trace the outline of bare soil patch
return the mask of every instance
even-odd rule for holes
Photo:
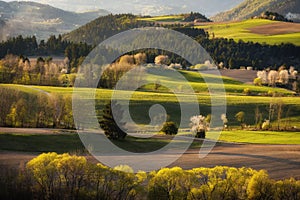
[[[190,149],[175,162],[168,167],[179,166],[185,169],[190,169],[200,167],[204,167],[227,166],[240,168],[241,167],[250,167],[257,170],[267,170],[271,178],[276,179],[283,179],[293,177],[300,180],[300,145],[262,145],[240,144],[223,143],[216,146],[209,155],[204,158],[199,158],[199,149]],[[11,167],[16,168],[20,166],[24,166],[27,162],[38,155],[38,153],[22,152],[16,152],[0,151],[0,168],[5,167]],[[98,162],[93,157],[86,155],[87,159],[93,162]]]
[[[281,22],[277,22],[275,23],[264,25],[262,25],[247,29],[249,30],[253,33],[255,34],[270,35],[278,35],[282,34],[295,33],[300,32],[300,24],[298,23]]]
[[[251,70],[233,70],[227,69],[229,70],[220,70],[220,72],[222,76],[226,76],[242,82],[245,83],[253,83],[253,81],[257,76],[257,71]]]
[[[224,143],[220,142],[214,148],[205,158],[199,158],[199,149],[190,149],[175,162],[168,167],[179,166],[185,169],[189,169],[201,167],[229,166],[232,167],[249,167],[258,170],[267,170],[271,178],[278,179],[283,179],[293,177],[300,180],[300,145],[271,145]],[[0,151],[0,170],[8,167],[11,168],[16,168],[24,166],[28,161],[40,154],[39,152],[34,152]],[[59,132],[64,130],[42,129],[20,129],[0,128],[0,132],[8,132],[24,134],[58,134],[54,132]],[[89,155],[84,155],[90,162],[99,162]],[[240,70],[229,70],[232,71],[242,71]],[[147,161],[151,163],[151,160]]]
[[[241,144],[224,144],[222,145],[216,146],[208,156],[202,159],[199,158],[199,154],[198,150],[190,150],[174,163],[170,166],[179,166],[185,169],[189,169],[197,167],[204,167],[227,166],[240,168],[241,167],[249,167],[258,170],[267,170],[271,178],[276,179],[283,179],[293,177],[300,180],[300,145],[263,145]]]

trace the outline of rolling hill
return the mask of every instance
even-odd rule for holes
[[[249,41],[269,44],[271,45],[285,43],[291,43],[300,46],[300,24],[296,23],[284,22],[262,19],[251,19],[242,21],[220,22],[201,22],[192,24],[184,21],[185,15],[183,14],[180,15],[150,16],[145,17],[128,14],[122,14],[118,15],[114,15],[102,16],[75,30],[64,35],[64,39],[74,42],[86,42],[95,45],[116,34],[133,28],[152,26],[156,24],[171,26],[177,24],[188,24],[189,26],[194,25],[194,28],[204,29],[204,30],[208,31],[211,38],[224,38],[233,39],[236,41],[242,40],[246,42]],[[202,20],[207,21],[204,15]]]
[[[117,15],[109,15],[100,17],[94,20],[63,36],[64,39],[77,43],[82,42],[95,45],[112,36],[119,33],[130,29],[144,27],[151,26],[155,23],[141,20],[137,16],[130,14],[119,14]]]
[[[211,18],[213,21],[222,21],[243,20],[248,19],[254,16],[260,15],[263,12],[267,11],[276,12],[296,22],[300,22],[300,1],[298,0],[284,0],[286,1],[278,0],[264,0],[266,1],[258,0],[246,0],[236,7],[228,11],[220,13],[216,15]]]
[[[195,22],[212,22],[207,17],[199,13],[195,12],[191,12],[191,13],[175,15],[168,15],[148,17],[142,17],[138,19],[138,20],[154,22],[161,23],[165,22],[170,23],[176,23]]]
[[[211,23],[204,23],[195,27],[199,28],[204,29],[209,32],[211,38],[224,38],[233,39],[236,41],[242,40],[247,42],[248,41],[268,44],[273,45],[273,44],[290,43],[300,46],[300,24],[297,23],[283,22],[261,19],[248,19],[250,20],[239,21],[227,22],[217,23],[219,22]]]
[[[5,22],[5,26],[1,28],[0,40],[4,40],[8,37],[11,37],[19,35],[35,35],[39,39],[45,39],[49,37],[50,34],[55,35],[68,32],[98,17],[104,15],[108,14],[109,12],[105,10],[99,10],[91,12],[82,13],[78,13],[66,11],[47,5],[32,2],[18,1],[8,2],[0,1],[0,20]]]

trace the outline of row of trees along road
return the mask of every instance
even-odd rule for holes
[[[66,154],[46,153],[48,154],[42,154],[30,161],[18,171],[8,173],[2,170],[6,174],[1,174],[0,185],[0,196],[6,199],[34,199],[87,199],[120,199],[124,200],[147,199],[151,200],[162,199],[170,199],[175,200],[188,199],[192,200],[203,199],[235,199],[239,200],[246,199],[252,200],[265,199],[283,200],[284,199],[295,200],[300,199],[300,182],[292,178],[290,179],[276,181],[269,178],[267,173],[264,170],[258,171],[248,168],[237,168],[221,166],[213,168],[197,168],[189,170],[184,170],[178,167],[170,168],[163,168],[157,171],[153,171],[148,173],[141,171],[135,174],[129,166],[118,166],[112,169],[101,164],[93,164],[88,162],[85,157]]]

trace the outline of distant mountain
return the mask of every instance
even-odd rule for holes
[[[214,21],[224,21],[241,20],[248,19],[254,16],[257,16],[266,11],[275,12],[276,12],[282,15],[290,20],[292,20],[296,22],[300,22],[300,0],[250,0],[246,0],[236,7],[228,11],[218,14],[210,18]]]
[[[207,16],[211,16],[222,11],[228,10],[228,9],[232,8],[244,0],[223,0],[225,1],[219,0],[183,0],[185,1],[179,0],[133,0],[135,1],[129,0],[119,0],[109,1],[103,0],[105,3],[104,8],[109,10],[116,14],[121,13],[132,13],[137,15],[141,14],[142,15],[148,15],[155,16],[162,15],[175,14],[188,13],[192,11],[195,12],[199,12]]]
[[[49,37],[49,35],[53,34],[55,35],[65,33],[71,31],[92,20],[100,16],[109,14],[109,12],[105,10],[99,10],[91,12],[82,13],[78,13],[66,11],[47,5],[33,2],[18,1],[8,2],[0,1],[0,21],[5,22],[5,26],[1,22],[2,26],[0,34],[0,40],[4,40],[8,37],[19,35],[35,35],[39,39],[45,39]]]
[[[99,8],[108,10],[115,14],[127,13],[131,13],[137,15],[148,15],[155,16],[173,14],[177,14],[193,12],[199,12],[205,15],[210,17],[220,12],[228,10],[232,8],[242,2],[244,0],[195,0],[132,0],[30,0],[35,2],[42,3],[46,2],[48,4],[57,8],[70,11],[80,12],[88,10],[94,10]],[[6,1],[13,1],[11,0],[3,0]]]

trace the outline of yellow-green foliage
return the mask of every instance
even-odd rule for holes
[[[146,18],[139,18],[136,20],[144,21],[159,22],[176,22],[181,21],[185,18],[184,17],[183,15],[168,15],[164,16],[158,16]]]
[[[253,82],[253,84],[257,86],[261,86],[262,84],[262,79],[260,78],[255,78]]]
[[[274,181],[273,181],[268,178],[268,174],[264,171],[259,171],[258,173],[254,174],[252,178],[250,180],[248,185],[247,190],[248,199],[252,200],[267,199],[273,199],[274,195]]]
[[[190,178],[189,173],[188,173],[179,167],[176,167],[172,168],[164,168],[160,170],[157,172],[153,172],[149,174],[150,182],[149,180],[148,187],[148,198],[153,200],[158,199],[176,199],[180,200],[181,199],[185,199],[188,195],[190,188],[190,183],[191,185]]]
[[[78,199],[85,197],[105,199],[129,199],[135,196],[140,187],[140,182],[145,181],[141,172],[136,175],[128,172],[133,170],[127,166],[121,166],[111,169],[100,164],[95,165],[88,163],[85,157],[66,154],[44,153],[28,162],[26,166],[29,175],[31,175],[33,179],[32,188],[34,193],[45,199]],[[126,169],[127,172],[119,171]]]
[[[16,194],[21,191],[25,194],[31,194],[38,199],[146,199],[171,199],[176,200],[187,199],[191,200],[202,199],[214,200],[215,199],[273,199],[277,200],[288,199],[300,199],[300,182],[292,178],[284,180],[277,181],[270,179],[265,171],[257,171],[250,168],[237,168],[222,166],[218,166],[214,168],[197,168],[189,170],[184,170],[180,167],[166,168],[157,171],[132,173],[134,171],[128,166],[124,165],[118,166],[113,169],[100,164],[94,164],[87,162],[85,157],[77,156],[66,154],[46,153],[48,154],[42,154],[28,162],[25,169],[20,174],[16,181],[17,185],[13,185]],[[0,185],[7,184],[0,179]],[[7,199],[10,199],[6,194]],[[0,190],[0,197],[2,194]]]
[[[293,178],[289,179],[283,180],[276,182],[275,186],[276,198],[279,199],[299,199],[300,197],[300,182],[299,180],[297,181]]]

